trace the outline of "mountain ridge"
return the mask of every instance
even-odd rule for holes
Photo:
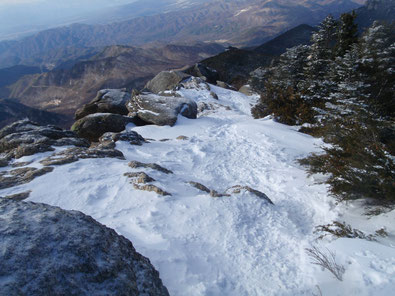
[[[74,47],[78,48],[89,47],[100,47],[112,45],[140,45],[154,41],[178,42],[183,41],[204,41],[228,43],[236,46],[245,45],[259,45],[268,38],[302,23],[316,24],[329,13],[337,14],[360,6],[350,0],[335,1],[333,0],[320,2],[300,0],[295,1],[285,0],[270,1],[246,0],[234,1],[216,0],[209,3],[203,3],[191,8],[186,8],[170,13],[139,17],[131,20],[104,25],[74,24],[70,26],[47,30],[21,40],[0,42],[0,67],[7,67],[17,64],[24,64],[24,61],[33,55],[44,55],[49,51],[57,48]],[[253,34],[249,37],[251,30]]]

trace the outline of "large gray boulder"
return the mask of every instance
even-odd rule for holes
[[[78,136],[88,139],[90,141],[97,142],[102,135],[107,132],[120,132],[124,130],[126,125],[131,122],[131,118],[117,114],[107,113],[98,113],[94,114],[91,114],[84,117],[75,122],[71,128],[72,131],[76,132]]]
[[[215,84],[218,79],[219,81],[219,75],[217,71],[204,65],[200,63],[198,63],[185,71],[188,74],[192,75],[192,76],[201,78],[205,81],[209,83]]]
[[[36,153],[54,150],[52,146],[61,146],[70,145],[82,147],[88,147],[89,143],[85,140],[78,137],[77,134],[71,131],[66,131],[54,126],[49,125],[47,126],[41,126],[38,124],[30,121],[26,119],[27,120],[21,120],[7,126],[0,130],[0,153],[6,154],[8,158],[19,158],[23,156],[32,155]]]
[[[163,71],[158,74],[151,80],[145,85],[145,90],[149,90],[148,91],[153,93],[158,94],[167,90],[172,90],[182,81],[190,77],[190,75],[184,73],[179,71]]]
[[[97,222],[90,217],[76,211],[67,211],[47,205],[28,202],[21,202],[2,199],[0,203],[0,294],[9,296],[24,295],[36,296],[40,295],[123,295],[143,295],[153,296],[170,295],[162,282],[158,273],[147,258],[136,252],[131,242],[111,229]]]
[[[196,119],[197,115],[197,104],[193,101],[189,99],[181,97],[169,95],[170,96],[162,96],[149,93],[144,93],[140,94],[134,94],[127,106],[130,116],[134,117],[134,119],[147,124],[153,124],[162,126],[167,125],[173,126],[176,122],[179,114],[191,119]]]
[[[75,119],[78,120],[88,115],[96,113],[112,113],[122,115],[127,115],[128,111],[126,107],[126,103],[130,100],[130,93],[125,90],[117,89],[103,89],[98,92],[96,97],[92,101],[76,111],[75,115]]]

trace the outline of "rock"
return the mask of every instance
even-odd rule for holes
[[[53,146],[68,146],[85,147],[89,147],[89,142],[85,139],[84,139],[76,137],[74,138],[64,138],[56,140],[53,144]]]
[[[226,190],[227,193],[234,194],[240,194],[242,190],[247,191],[251,193],[273,205],[274,204],[265,193],[264,195],[264,193],[247,186],[236,185]]]
[[[98,113],[94,114],[88,115],[83,118],[76,121],[71,128],[72,131],[76,132],[78,136],[88,139],[89,141],[96,142],[104,133],[109,132],[120,132],[124,130],[126,125],[131,122],[131,118],[117,114],[105,113]]]
[[[115,158],[123,160],[125,159],[123,154],[121,151],[113,149],[104,149],[99,147],[93,148],[89,148],[73,147],[52,155],[40,161],[40,163],[46,166],[57,165],[61,165],[70,163],[78,161],[79,159],[98,158]]]
[[[139,190],[153,192],[157,193],[158,195],[165,196],[171,196],[171,194],[154,185],[145,185],[133,184],[134,188],[137,190]]]
[[[184,140],[185,141],[190,139],[186,136],[181,135],[179,136],[175,139],[180,140]]]
[[[173,172],[157,164],[153,163],[144,163],[136,161],[132,161],[127,165],[132,168],[149,168],[162,172],[166,174],[173,174]]]
[[[171,139],[165,138],[163,139],[158,140],[161,142],[166,142],[171,141]]]
[[[24,192],[12,195],[6,196],[3,198],[6,199],[17,201],[22,201],[26,199],[30,196],[31,191],[28,191]],[[2,198],[1,196],[0,199]]]
[[[52,151],[56,150],[49,145],[41,144],[43,145],[31,144],[26,144],[18,147],[14,150],[14,157],[18,159],[24,156],[33,155],[37,153],[48,152],[48,151]]]
[[[32,162],[33,161],[28,161],[30,162],[16,162],[11,164],[12,169],[13,168],[17,168],[30,165]]]
[[[126,103],[130,100],[130,93],[125,90],[117,89],[103,89],[98,92],[96,97],[92,101],[76,111],[75,115],[75,119],[78,120],[88,115],[98,113],[112,113],[122,115],[127,115],[128,111],[126,107]]]
[[[0,172],[0,189],[8,188],[21,185],[29,182],[38,177],[53,171],[55,169],[52,167],[46,167],[39,169],[31,167],[25,168],[20,168],[13,170]]]
[[[156,181],[145,173],[143,172],[138,172],[134,173],[126,173],[123,175],[131,179],[132,179],[132,183],[143,184],[144,184]]]
[[[231,196],[229,194],[219,193],[218,192],[214,190],[210,190],[210,196],[213,197],[227,197]]]
[[[145,85],[144,89],[156,94],[158,94],[161,92],[168,90],[172,90],[182,81],[190,77],[190,75],[184,73],[179,71],[163,71],[158,74],[151,80]]]
[[[24,120],[17,121],[5,127],[0,130],[0,139],[10,134],[26,132],[27,131],[37,130],[38,124],[32,122],[26,119]]]
[[[239,92],[244,94],[248,96],[250,96],[254,94],[254,92],[250,85],[243,85],[239,90]]]
[[[217,94],[215,92],[211,91],[210,94],[214,99],[219,100],[219,98]]]
[[[127,105],[129,112],[129,116],[133,117],[143,123],[148,124],[153,124],[161,126],[168,125],[173,126],[176,122],[179,114],[191,119],[196,119],[197,115],[197,106],[195,102],[189,99],[180,97],[173,97],[163,96],[147,93],[141,93],[133,96],[129,103]]]
[[[102,135],[99,140],[100,143],[115,142],[120,141],[124,141],[128,142],[132,145],[136,145],[140,146],[147,141],[141,136],[141,135],[134,131],[127,131],[125,132],[117,133],[113,133],[109,132]]]
[[[206,115],[212,113],[216,110],[223,109],[227,110],[231,110],[232,109],[228,106],[217,103],[213,103],[209,102],[208,103],[204,102],[199,102],[198,105],[198,114],[199,116]]]
[[[178,87],[177,85],[177,90],[178,88],[191,89],[200,90],[211,91],[211,87],[210,86],[204,79],[197,77],[191,77],[179,83]]]
[[[231,90],[236,90],[235,88],[228,84],[222,81],[216,81],[216,85],[222,88],[228,89]]]
[[[198,63],[192,67],[186,70],[186,73],[196,77],[202,78],[206,82],[214,84],[219,78],[219,73],[218,75],[217,71],[202,64]]]
[[[9,161],[4,157],[0,157],[0,167],[4,167],[8,166]]]
[[[65,131],[54,126],[41,126],[28,120],[21,120],[3,128],[0,132],[0,152],[7,153],[10,158],[18,158],[42,152],[53,151],[52,146],[72,145],[82,147],[88,147],[89,143],[85,140],[78,138],[74,132],[70,131]]]
[[[131,295],[146,295],[169,296],[168,292],[161,280],[158,273],[147,258],[136,252],[132,243],[124,237],[119,235],[113,230],[97,222],[92,218],[76,211],[66,211],[57,207],[29,202],[18,202],[10,200],[0,200],[0,257],[0,277],[2,281],[0,288],[0,294],[9,296],[24,295],[38,296],[45,295],[112,295],[116,296]]]
[[[202,184],[197,182],[196,182],[191,181],[187,183],[191,185],[194,187],[199,190],[206,192],[206,193],[210,193],[211,191],[211,190]]]

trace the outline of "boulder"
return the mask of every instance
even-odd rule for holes
[[[201,78],[205,81],[209,83],[215,84],[218,79],[219,81],[219,75],[217,71],[202,64],[198,63],[184,72],[188,73],[187,74],[193,75],[192,76]]]
[[[122,115],[127,115],[128,111],[126,107],[126,103],[130,100],[130,93],[125,90],[117,89],[103,89],[98,92],[96,97],[92,101],[76,111],[75,115],[75,119],[78,120],[88,115],[98,113],[112,113]]]
[[[107,113],[98,113],[94,114],[88,115],[76,121],[71,128],[72,131],[76,132],[77,135],[90,141],[97,142],[104,133],[109,132],[120,132],[124,130],[126,125],[131,122],[131,118],[117,114]]]
[[[36,153],[50,151],[54,150],[52,146],[60,146],[71,145],[81,147],[88,147],[89,143],[85,139],[78,138],[77,134],[71,131],[66,131],[54,126],[49,125],[47,126],[41,126],[28,120],[20,120],[0,130],[0,153],[5,153],[9,156],[6,158],[19,158],[25,156],[32,155]]]
[[[29,202],[21,202],[10,200],[0,200],[0,275],[1,281],[0,294],[9,296],[24,295],[38,296],[45,295],[132,295],[148,295],[167,296],[169,293],[159,277],[158,273],[147,258],[138,253],[131,242],[111,229],[97,222],[92,218],[76,211],[66,211],[57,207]]]
[[[8,165],[9,161],[4,157],[1,157],[0,155],[0,168],[3,167],[9,166]]]
[[[191,77],[179,83],[178,87],[181,88],[181,87],[185,89],[191,89],[207,91],[211,91],[211,88],[209,84],[205,82],[202,78],[196,77]]]
[[[173,90],[180,82],[189,77],[191,76],[189,75],[179,71],[163,71],[158,74],[151,80],[145,85],[144,89],[156,94],[158,94],[167,90]]]
[[[132,145],[136,145],[140,146],[147,141],[141,136],[141,135],[134,131],[125,131],[120,133],[116,133],[108,132],[102,135],[99,140],[100,143],[107,143],[120,141],[124,141],[128,142]]]
[[[239,89],[239,93],[240,92],[248,96],[250,96],[254,94],[254,92],[251,86],[249,85],[244,85]]]
[[[162,126],[167,125],[173,126],[176,122],[179,114],[191,119],[196,119],[197,115],[197,106],[195,102],[187,98],[171,96],[161,96],[149,93],[143,93],[141,94],[135,94],[127,105],[129,112],[129,116],[133,117],[139,121],[148,124],[153,124]]]

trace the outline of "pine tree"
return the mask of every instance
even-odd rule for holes
[[[387,119],[394,120],[395,112],[395,97],[394,93],[395,77],[395,69],[393,68],[395,63],[395,38],[393,32],[394,26],[386,25],[375,22],[366,32],[363,36],[360,43],[360,55],[358,63],[358,69],[362,76],[366,84],[365,93],[369,95],[369,103],[371,110],[375,115]]]
[[[309,165],[312,173],[321,173],[330,174],[327,182],[331,187],[331,192],[342,199],[371,198],[377,201],[387,203],[395,203],[395,164],[394,157],[395,137],[393,117],[389,116],[392,107],[384,104],[394,99],[393,85],[386,82],[393,80],[393,52],[394,46],[391,42],[389,32],[386,27],[376,23],[364,35],[359,44],[355,44],[342,56],[336,58],[327,77],[335,83],[336,87],[332,89],[326,107],[326,113],[323,122],[325,137],[333,146],[324,148],[325,152],[323,155],[315,155],[301,162]],[[387,106],[385,111],[382,107]]]
[[[310,49],[309,46],[301,45],[289,49],[279,57],[267,71],[266,73],[270,78],[265,83],[265,88],[261,96],[260,103],[252,109],[252,113],[255,118],[260,118],[272,114],[277,121],[290,125],[301,124],[305,122],[312,122],[314,119],[314,113],[308,102],[304,101],[301,97],[299,84],[306,79],[303,72]]]
[[[311,104],[319,106],[322,101],[326,99],[333,85],[330,80],[327,79],[327,75],[333,61],[334,56],[333,49],[336,44],[337,21],[329,14],[319,26],[319,30],[312,35],[312,44],[310,48],[310,54],[307,60],[305,71],[306,80],[300,83],[303,90],[303,98],[306,100],[311,101]]]
[[[358,27],[355,22],[356,16],[355,10],[351,13],[345,13],[341,15],[337,35],[336,56],[343,56],[349,50],[350,50],[352,45],[358,41]]]

